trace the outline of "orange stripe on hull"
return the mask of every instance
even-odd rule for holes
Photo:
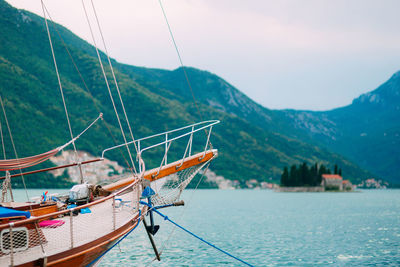
[[[190,167],[206,162],[212,158],[217,154],[217,150],[208,150],[204,155],[204,152],[196,154],[185,159],[184,163],[177,170],[177,168],[182,162],[181,160],[171,163],[162,167],[158,175],[155,176],[160,168],[156,168],[145,172],[144,178],[150,181],[154,181],[162,178]],[[113,191],[128,185],[133,182],[137,178],[133,177],[128,177],[130,178],[123,179],[115,183],[108,185],[102,187],[105,189],[111,191]]]

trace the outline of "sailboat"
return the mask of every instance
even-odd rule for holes
[[[137,139],[128,140],[124,134],[117,111],[115,110],[124,140],[123,143],[104,149],[96,160],[80,161],[78,157],[72,164],[24,172],[24,168],[30,168],[48,160],[69,146],[73,146],[76,152],[75,142],[98,121],[104,119],[102,114],[78,135],[74,136],[72,132],[69,119],[47,22],[45,7],[43,7],[45,21],[66,115],[72,139],[64,144],[47,152],[19,159],[16,152],[16,158],[0,160],[0,171],[5,172],[3,179],[2,201],[0,208],[0,266],[93,266],[116,244],[137,228],[140,223],[144,224],[156,253],[152,237],[160,227],[154,224],[152,215],[153,209],[184,205],[180,199],[181,193],[196,175],[207,167],[210,162],[218,155],[218,151],[212,147],[210,139],[213,127],[220,122],[216,120],[203,121],[179,128]],[[81,169],[82,165],[103,161],[111,150],[126,149],[131,160],[130,173],[124,178],[106,185],[90,184],[86,182],[82,171],[80,183],[72,187],[67,195],[53,196],[42,195],[39,201],[14,202],[12,194],[11,181],[14,177],[23,177],[33,173],[38,173],[58,169],[74,167]],[[157,158],[152,158],[153,162],[158,160],[159,166],[147,170],[144,158],[147,154]],[[177,143],[185,143],[181,152],[173,151],[174,161],[170,162],[171,148]],[[6,113],[2,99],[0,98],[1,106],[6,119]],[[130,155],[134,148],[136,155]],[[8,122],[7,127],[12,137]],[[150,216],[150,222],[145,221]]]

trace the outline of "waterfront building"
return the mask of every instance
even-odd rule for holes
[[[322,174],[322,180],[321,185],[325,188],[326,192],[328,190],[337,190],[342,191],[343,189],[343,179],[340,175],[336,174]]]

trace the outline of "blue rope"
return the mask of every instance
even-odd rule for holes
[[[91,266],[102,257],[108,252],[121,242],[124,239],[134,230],[136,229],[139,224],[141,220],[140,219],[141,215],[141,211],[139,208],[139,215],[137,224],[125,235],[112,246],[95,259],[88,264],[87,266]]]
[[[165,215],[158,211],[158,210],[147,203],[142,201],[140,201],[141,204],[149,206],[150,210],[151,209],[162,217],[166,220],[170,222],[176,226],[181,229],[210,246],[225,254],[246,265],[249,266],[254,267],[251,264],[225,251],[211,243],[198,236],[192,232],[186,229],[170,219]]]

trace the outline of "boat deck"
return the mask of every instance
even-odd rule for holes
[[[65,216],[56,219],[64,221],[63,225],[51,227],[42,227],[37,230],[34,226],[33,229],[28,229],[29,235],[29,248],[22,251],[13,251],[13,260],[10,253],[0,255],[0,266],[17,265],[53,255],[84,245],[102,237],[118,229],[134,219],[138,216],[138,206],[136,206],[138,196],[136,191],[131,191],[124,194],[98,204],[90,207],[90,213],[80,213],[74,216]],[[26,240],[21,240],[14,238],[12,243],[27,242]]]

